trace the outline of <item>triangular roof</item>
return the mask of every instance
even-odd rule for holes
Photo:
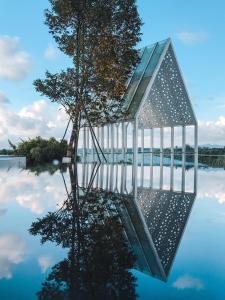
[[[128,121],[139,117],[139,126],[146,128],[174,126],[194,125],[196,124],[196,120],[192,106],[175,56],[172,44],[169,38],[146,47],[142,49],[140,62],[137,66],[129,82],[124,98],[124,110],[126,113]]]

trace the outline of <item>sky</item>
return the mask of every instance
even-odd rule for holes
[[[69,66],[71,61],[59,51],[44,22],[44,9],[48,7],[48,0],[37,1],[31,0],[12,1],[0,0],[0,148],[8,146],[8,137],[14,142],[18,141],[19,137],[24,138],[40,135],[46,137],[54,136],[59,138],[63,135],[66,122],[66,115],[57,106],[38,94],[34,89],[33,81],[38,78],[43,78],[46,70],[56,72]],[[210,1],[206,0],[190,1],[178,0],[162,1],[138,0],[137,4],[140,15],[144,24],[142,28],[142,40],[137,47],[142,47],[166,38],[171,37],[177,56],[199,123],[199,144],[211,143],[224,145],[225,135],[225,89],[224,85],[225,75],[225,2],[221,0]]]

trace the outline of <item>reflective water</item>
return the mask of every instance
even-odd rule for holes
[[[26,170],[13,163],[0,162],[0,300],[41,299],[187,299],[225,299],[225,191],[224,170],[201,167],[197,170],[189,165],[186,169],[179,166],[172,169],[168,166],[138,166],[119,164],[109,165],[79,164],[60,169],[56,166]]]

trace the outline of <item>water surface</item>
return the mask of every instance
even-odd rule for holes
[[[0,162],[0,290],[1,300],[38,299],[191,299],[225,299],[225,238],[224,234],[225,222],[225,191],[224,170],[201,167],[197,171],[189,165],[185,170],[178,166],[172,169],[167,165],[162,168],[140,165],[136,170],[133,165],[114,164],[95,166],[91,164],[81,164],[61,169],[53,166],[49,169],[22,169],[20,165]]]

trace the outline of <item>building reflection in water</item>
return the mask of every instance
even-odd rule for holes
[[[67,198],[58,210],[50,213],[33,223],[30,229],[32,234],[41,236],[41,243],[51,241],[68,249],[68,257],[54,266],[38,293],[39,299],[136,299],[135,287],[136,281],[130,270],[134,268],[165,281],[167,280],[176,253],[196,196],[196,168],[193,173],[193,189],[186,191],[185,176],[186,172],[182,167],[181,174],[178,178],[174,178],[174,168],[166,168],[170,178],[169,184],[165,185],[163,181],[163,166],[157,167],[150,166],[148,167],[123,164],[95,164],[83,163],[69,166],[70,188],[62,172],[62,178],[66,187]],[[174,183],[179,184],[180,189],[174,189]],[[153,186],[158,179],[158,187]]]

